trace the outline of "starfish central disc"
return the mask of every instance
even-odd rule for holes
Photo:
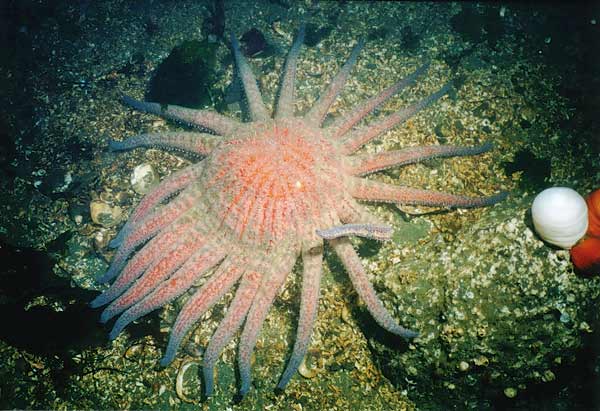
[[[210,190],[210,197],[215,199],[213,206],[224,225],[230,228],[238,239],[254,244],[267,244],[287,238],[292,240],[304,232],[306,227],[313,226],[321,220],[323,191],[328,184],[323,180],[323,154],[330,145],[323,147],[325,141],[321,136],[301,124],[283,123],[285,124],[273,123],[256,127],[252,134],[224,143],[218,150],[211,165],[207,171]]]

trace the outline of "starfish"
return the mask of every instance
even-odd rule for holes
[[[294,114],[295,74],[304,33],[302,26],[287,56],[275,112],[272,118],[264,103],[255,78],[235,37],[231,36],[233,54],[246,97],[251,121],[244,123],[209,110],[198,110],[124,98],[125,103],[140,111],[158,115],[210,131],[149,133],[110,143],[110,149],[118,151],[148,146],[182,150],[204,156],[203,160],[168,176],[141,201],[111,245],[117,249],[110,267],[100,280],[106,282],[116,278],[110,287],[90,303],[94,308],[108,304],[101,316],[103,323],[119,315],[109,336],[112,340],[131,322],[193,290],[174,323],[162,365],[167,365],[173,360],[182,341],[198,320],[229,290],[237,285],[234,298],[205,350],[203,368],[205,395],[211,396],[214,385],[213,370],[221,351],[240,329],[238,361],[240,376],[240,395],[245,396],[251,385],[251,357],[262,325],[274,300],[298,258],[302,258],[302,288],[297,334],[290,358],[277,386],[282,390],[288,384],[307,351],[317,314],[325,241],[337,252],[358,294],[377,323],[390,332],[408,339],[416,337],[417,333],[398,324],[376,294],[349,237],[360,236],[382,240],[391,239],[392,228],[380,222],[361,202],[376,202],[466,208],[492,205],[503,199],[506,193],[483,197],[470,197],[388,184],[362,178],[375,172],[437,157],[475,155],[490,150],[491,144],[472,147],[445,145],[418,147],[373,154],[356,154],[357,150],[381,134],[397,126],[444,95],[450,89],[450,83],[419,102],[368,125],[358,125],[361,120],[388,99],[416,81],[428,68],[427,63],[324,128],[323,121],[330,107],[342,89],[363,45],[360,41],[352,51],[349,58],[310,110],[303,117]]]

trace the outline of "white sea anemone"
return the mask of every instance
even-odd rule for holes
[[[588,209],[585,201],[583,197],[571,188],[563,187],[553,187],[545,190],[538,194],[534,200],[531,208],[534,227],[541,238],[545,241],[549,243],[565,249],[569,249],[574,245],[583,237],[588,228]]]

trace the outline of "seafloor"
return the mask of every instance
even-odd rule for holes
[[[580,2],[568,7],[559,3],[499,4],[398,2],[224,1],[221,14],[218,1],[67,1],[9,0],[1,10],[0,33],[6,45],[0,52],[0,249],[2,265],[0,272],[0,409],[253,409],[277,410],[530,409],[563,410],[600,408],[600,277],[575,274],[568,253],[545,245],[533,232],[528,211],[534,195],[546,187],[564,184],[584,194],[600,186],[600,57],[600,8]],[[86,306],[101,287],[93,279],[104,271],[112,255],[107,246],[124,217],[141,198],[130,182],[133,167],[147,163],[160,178],[194,160],[154,149],[117,154],[106,151],[107,142],[149,130],[176,129],[179,125],[134,112],[119,102],[123,94],[143,98],[154,72],[174,47],[192,39],[214,48],[213,60],[203,62],[210,75],[205,103],[231,116],[240,115],[240,97],[232,83],[232,58],[220,34],[232,31],[239,37],[254,27],[265,36],[266,44],[249,35],[245,46],[269,105],[272,101],[286,52],[301,19],[307,22],[307,40],[299,59],[297,111],[305,111],[346,58],[355,39],[364,38],[367,43],[343,93],[330,113],[336,116],[404,76],[428,59],[432,68],[418,83],[379,110],[379,115],[393,111],[454,80],[457,90],[365,148],[369,152],[426,144],[472,145],[491,140],[496,149],[482,156],[430,161],[373,176],[387,182],[472,195],[486,195],[508,189],[510,198],[491,208],[452,211],[412,207],[383,206],[370,208],[395,228],[394,242],[355,241],[378,293],[396,318],[422,332],[410,345],[383,332],[364,310],[339,262],[328,251],[318,320],[306,362],[283,394],[273,391],[293,341],[299,303],[298,273],[291,276],[266,322],[255,354],[253,388],[245,400],[236,402],[235,342],[227,346],[217,370],[218,383],[215,396],[203,401],[198,370],[202,351],[231,296],[207,315],[176,361],[166,369],[158,366],[177,304],[143,318],[112,342],[107,341],[108,328],[98,323],[99,312]],[[154,183],[152,172],[143,184]]]

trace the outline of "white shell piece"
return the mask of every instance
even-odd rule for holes
[[[148,193],[158,183],[159,177],[151,164],[145,163],[135,167],[132,173],[130,181],[135,192],[143,195]]]
[[[547,242],[564,249],[569,249],[576,244],[578,240],[582,238],[586,232],[588,227],[588,212],[587,205],[583,197],[571,188],[563,187],[554,187],[545,190],[538,194],[534,200],[531,209],[534,227],[541,238]]]

